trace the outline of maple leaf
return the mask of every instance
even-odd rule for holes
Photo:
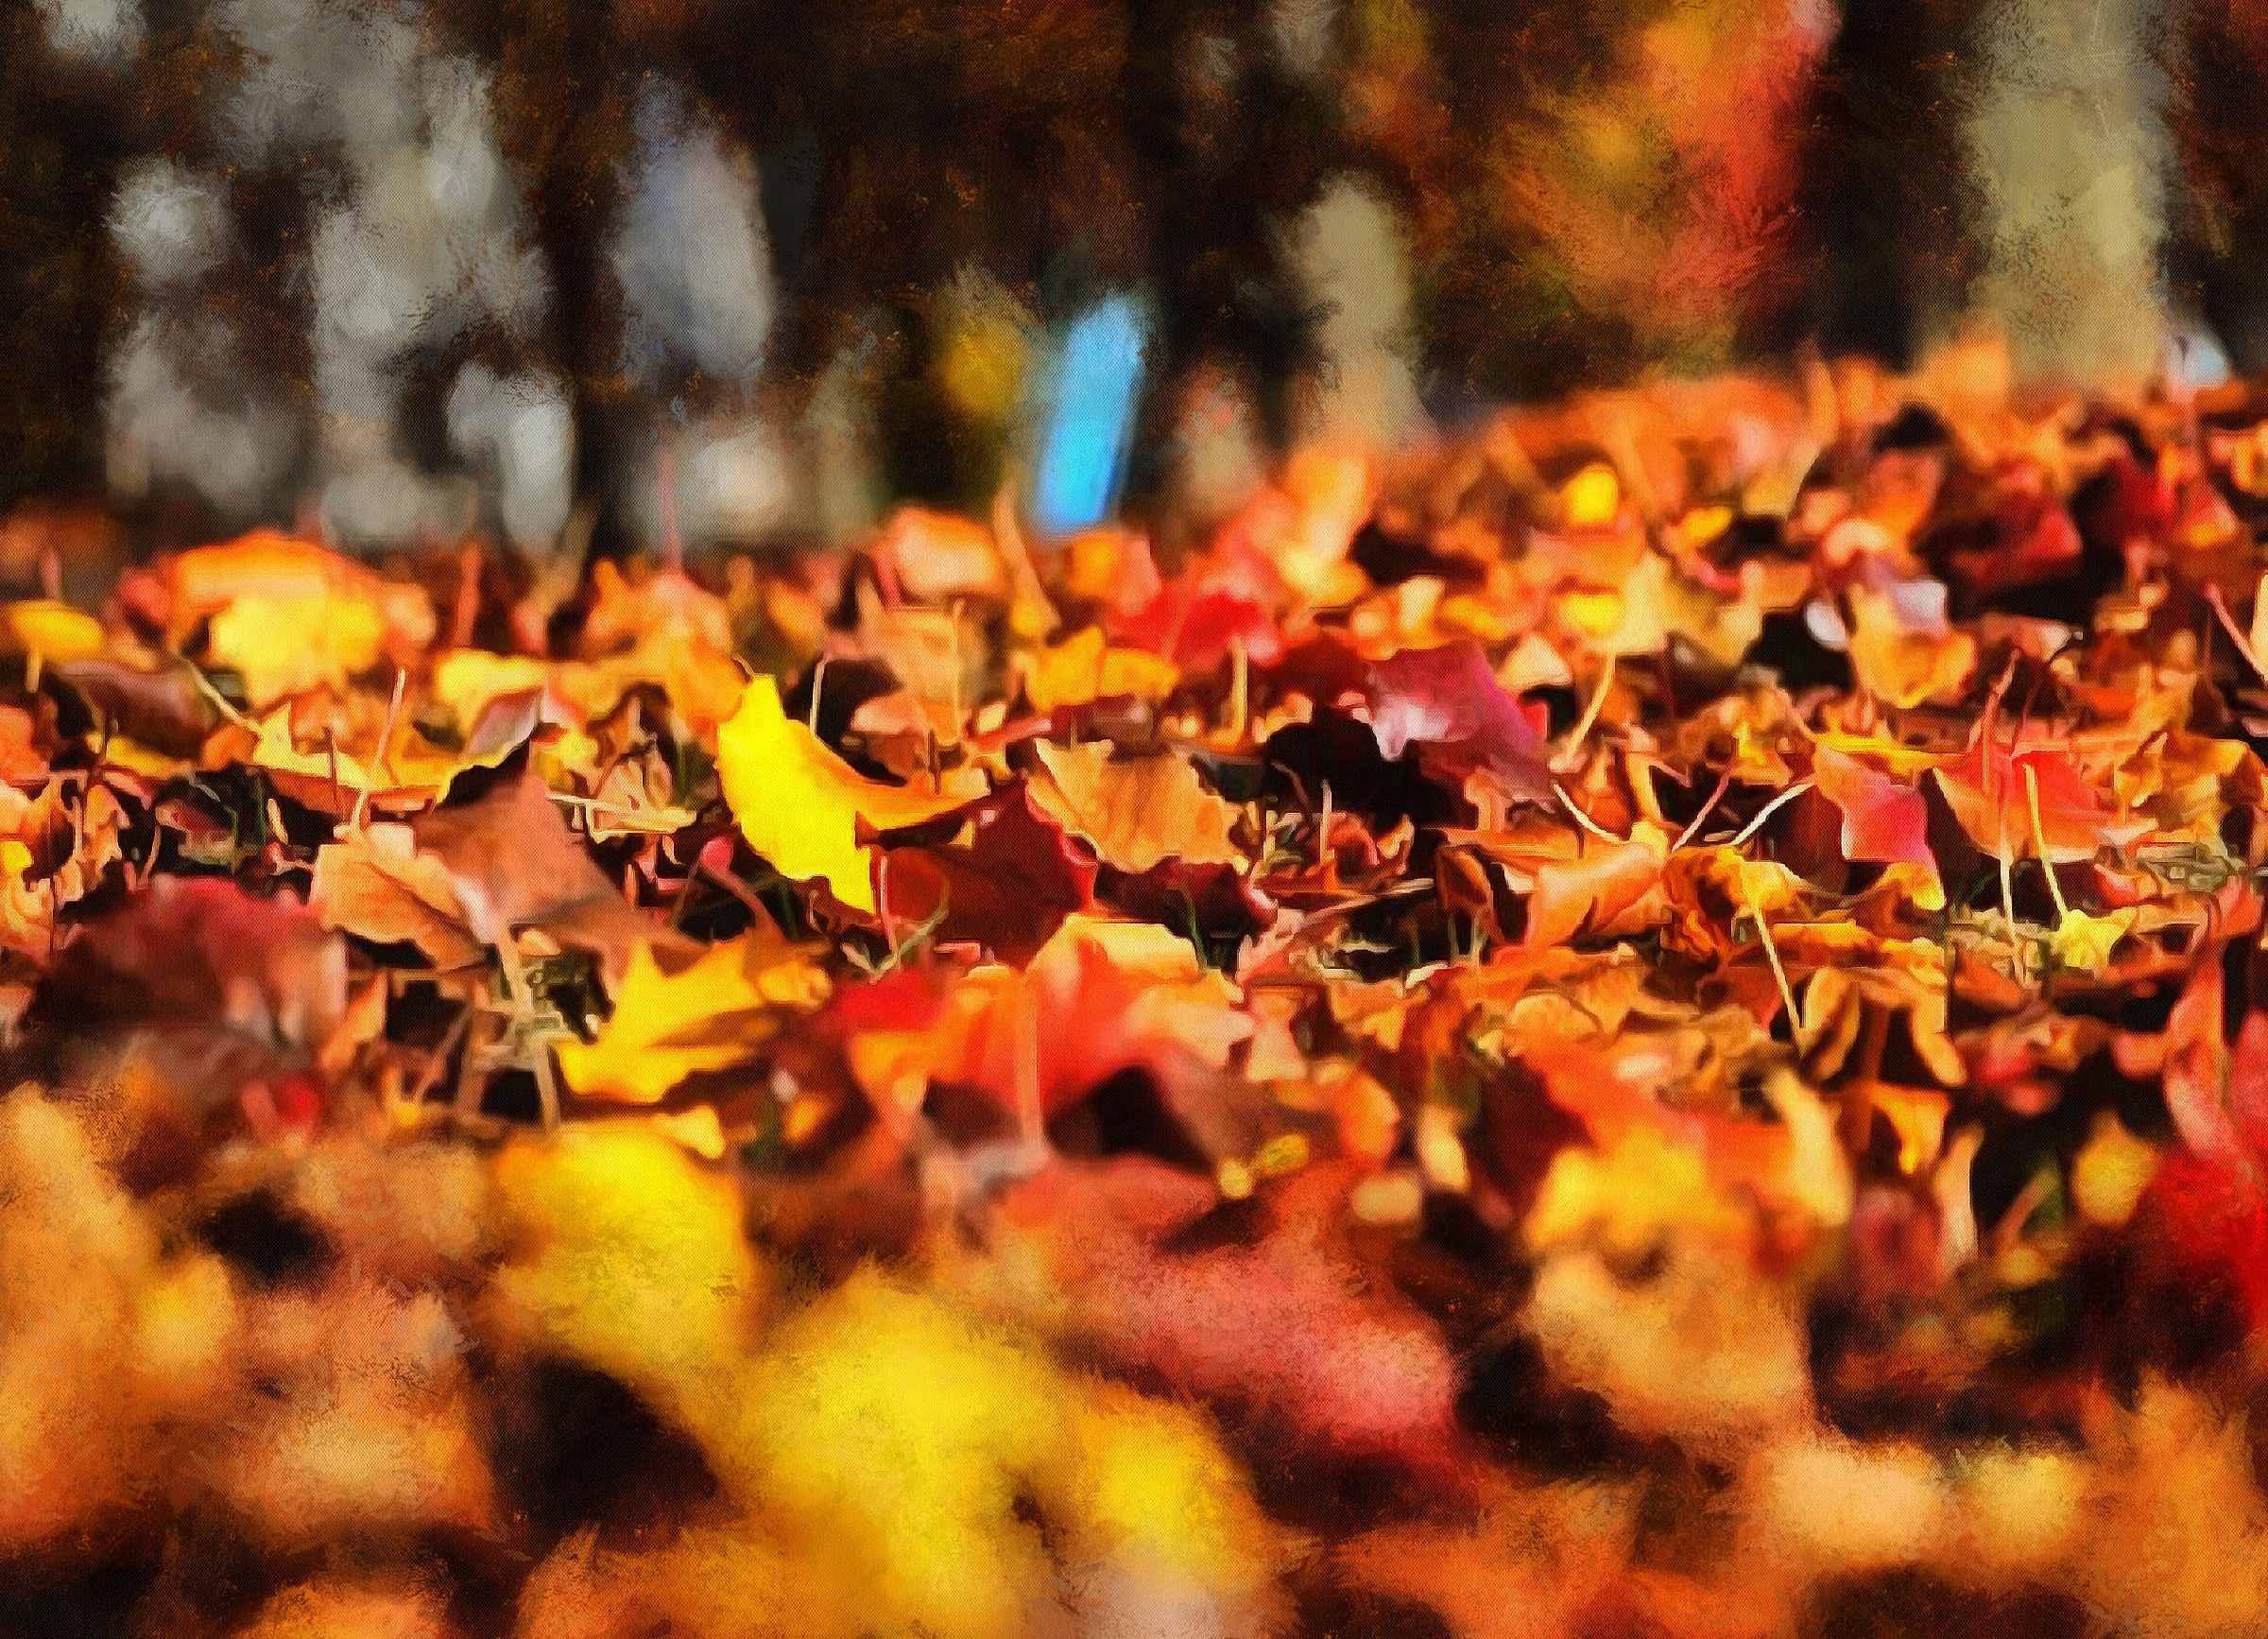
[[[466,926],[447,868],[435,856],[417,852],[415,835],[405,824],[375,823],[318,850],[313,866],[308,903],[326,925],[381,944],[411,943],[439,968],[460,967],[479,960],[484,945]]]
[[[581,665],[561,668],[560,682],[579,695],[587,714],[594,716],[610,709],[628,686],[643,682],[659,685],[696,735],[706,736],[731,715],[740,701],[745,675],[734,662],[730,613],[723,601],[679,571],[665,569],[633,582],[610,562],[602,561],[592,570],[593,603],[580,632]]]
[[[198,624],[247,600],[315,605],[365,603],[376,607],[390,636],[414,649],[431,641],[437,626],[429,598],[416,586],[387,581],[367,566],[311,542],[265,528],[226,543],[197,547],[174,556],[122,581],[118,596],[127,609],[163,630],[177,647]]]
[[[290,705],[280,705],[254,721],[249,746],[242,729],[233,724],[223,729],[214,742],[222,757],[240,746],[232,758],[265,770],[278,790],[305,806],[342,819],[365,806],[393,813],[422,808],[440,799],[457,773],[500,763],[517,749],[517,740],[490,743],[465,758],[435,750],[407,723],[398,724],[390,745],[383,752],[373,744],[361,755],[333,740],[315,747],[303,745]]]
[[[610,989],[621,982],[632,952],[642,941],[681,950],[692,942],[663,927],[632,905],[569,830],[545,785],[531,771],[524,770],[470,802],[443,807],[420,817],[411,826],[417,851],[438,861],[449,877],[451,892],[468,935],[487,946],[512,930],[534,927],[561,942],[593,954]],[[418,893],[423,899],[432,877],[420,873]]]
[[[1605,931],[1643,898],[1659,881],[1664,850],[1658,841],[1635,841],[1589,847],[1575,859],[1547,861],[1534,867],[1523,943],[1534,949],[1561,945],[1588,926],[1594,932]]]
[[[1952,695],[1966,685],[1976,666],[1977,647],[1973,635],[1951,628],[1945,617],[1947,588],[1937,580],[1896,584],[1885,590],[1855,586],[1850,593],[1852,619],[1847,640],[1851,664],[1860,683],[1892,704],[1905,709]]]
[[[1251,1036],[1254,1025],[1220,975],[1200,972],[1188,942],[1160,925],[1075,915],[1068,918],[1022,972],[996,964],[978,967],[948,982],[938,975],[901,972],[874,985],[845,988],[831,1010],[853,1073],[871,1098],[890,1108],[915,1108],[934,1082],[974,1088],[1029,1121],[1067,1109],[1120,1070],[1147,1070],[1168,1095],[1225,1067],[1233,1049]]]
[[[109,639],[99,620],[60,600],[21,600],[0,604],[0,648],[9,654],[34,657],[44,664],[82,662],[102,654],[109,647]]]
[[[957,597],[999,598],[1009,589],[1006,568],[990,530],[975,520],[918,506],[902,506],[885,523],[871,549],[888,566],[885,571],[901,593],[919,601],[941,604]]]
[[[1189,761],[1171,753],[1118,760],[1105,741],[1060,748],[1043,741],[1034,748],[1047,776],[1031,785],[1033,800],[1074,835],[1092,845],[1103,861],[1131,873],[1143,871],[1176,857],[1191,864],[1236,863],[1244,857],[1229,839],[1237,810],[1203,786]]]
[[[556,1056],[569,1086],[582,1096],[632,1104],[655,1104],[690,1075],[725,1069],[746,1061],[779,1027],[778,1013],[809,1011],[826,1000],[829,980],[806,952],[796,950],[773,934],[753,933],[710,947],[686,966],[665,974],[649,941],[634,945],[614,999],[613,1012],[594,1041],[558,1043]]]
[[[342,689],[354,676],[389,658],[405,664],[434,637],[436,623],[430,602],[419,587],[387,581],[368,568],[307,542],[270,531],[256,531],[229,543],[193,549],[164,562],[140,589],[125,588],[130,605],[163,627],[170,643],[179,645],[200,620],[208,620],[207,663],[239,675],[248,701],[256,711],[319,685]]]
[[[1657,1206],[1620,1199],[1620,1181],[1631,1167],[1642,1172],[1680,1173],[1685,1164],[1653,1142],[1616,1163],[1615,1154],[1633,1134],[1650,1130],[1670,1145],[1697,1152],[1710,1188],[1729,1198],[1744,1192],[1800,1209],[1824,1227],[1847,1222],[1853,1204],[1853,1182],[1847,1159],[1832,1135],[1832,1116],[1815,1095],[1790,1075],[1776,1075],[1765,1088],[1778,1122],[1678,1108],[1656,1095],[1664,1063],[1659,1046],[1640,1038],[1607,1050],[1556,1041],[1526,1043],[1521,1055],[1539,1071],[1552,1100],[1582,1123],[1602,1160],[1569,1161],[1563,1198],[1541,1205],[1531,1232],[1557,1240],[1594,1223],[1626,1225],[1634,1214],[1647,1221],[1657,1209],[1683,1212],[1722,1223],[1717,1208],[1692,1194],[1692,1180],[1664,1185]]]
[[[1539,802],[1551,797],[1551,774],[1541,733],[1527,709],[1498,682],[1478,643],[1467,641],[1428,649],[1400,651],[1372,666],[1370,680],[1370,721],[1382,756],[1396,761],[1413,743],[1438,753],[1444,763],[1461,769],[1486,768],[1498,777],[1510,796]]]
[[[1164,656],[1191,674],[1211,671],[1240,647],[1254,664],[1269,664],[1281,653],[1285,642],[1275,612],[1286,591],[1280,575],[1253,538],[1250,529],[1232,519],[1208,551],[1132,607],[1115,603],[1106,626],[1112,639]],[[1138,589],[1146,579],[1142,567],[1133,567],[1121,583]]]
[[[310,595],[246,595],[212,616],[205,651],[209,664],[237,674],[249,705],[256,711],[318,686],[344,688],[355,676],[375,666],[385,653],[388,634],[384,611],[372,598],[327,591]]]
[[[2056,967],[2087,975],[2101,975],[2108,965],[2112,949],[2135,925],[2140,914],[2137,908],[2129,907],[2099,915],[2073,908],[2064,909],[2050,936],[2050,957]]]
[[[718,731],[718,771],[726,798],[749,845],[784,876],[797,880],[822,880],[841,904],[871,914],[877,906],[872,878],[873,848],[861,835],[919,824],[963,804],[975,793],[949,794],[885,785],[862,776],[806,728],[786,717],[774,679],[761,676],[748,681],[735,714]]]

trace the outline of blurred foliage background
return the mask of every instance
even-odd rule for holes
[[[1419,438],[1496,404],[1659,371],[1688,373],[1854,348],[1897,359],[1977,320],[2000,327],[2028,370],[2097,381],[2263,362],[2259,99],[2268,31],[2242,0],[41,0],[0,16],[0,503],[97,502],[158,541],[293,518],[349,543],[395,543],[478,529],[539,550],[587,526],[602,548],[660,541],[667,498],[688,543],[842,538],[905,496],[979,506],[1099,398],[1126,398],[1133,426],[1117,450],[1133,506],[1217,515],[1283,446],[1302,440]],[[1109,299],[1138,303],[1141,356],[1117,379],[1079,386],[1061,368],[1069,327]]]

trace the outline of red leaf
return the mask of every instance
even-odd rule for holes
[[[1441,761],[1463,771],[1485,767],[1499,777],[1512,795],[1540,802],[1550,796],[1551,777],[1542,735],[1524,705],[1499,683],[1479,645],[1469,640],[1435,648],[1400,651],[1372,667],[1370,684],[1371,726],[1383,757],[1398,760],[1412,743],[1435,750]]]
[[[1097,870],[1095,860],[1034,806],[1026,787],[1020,782],[954,815],[954,824],[967,830],[968,841],[892,848],[882,870],[885,907],[901,933],[928,922],[943,906],[945,914],[935,934],[940,942],[968,941],[984,945],[1006,962],[1026,963],[1071,913],[1090,908]]]
[[[2036,784],[2040,823],[2049,859],[2058,863],[2088,861],[2103,845],[2129,841],[2149,830],[2146,822],[2123,820],[2098,796],[2064,750],[2045,744],[2017,750],[1982,734],[1959,758],[1933,770],[1953,814],[1976,846],[1988,854],[2015,859],[2038,854],[2027,770]]]
[[[1927,804],[1918,789],[1830,747],[1821,746],[1815,753],[1813,773],[1815,787],[1842,815],[1840,845],[1846,859],[1852,862],[1911,863],[1934,871],[1937,864],[1927,843]]]

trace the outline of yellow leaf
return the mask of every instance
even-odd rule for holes
[[[1568,524],[1572,527],[1598,528],[1613,523],[1621,509],[1620,482],[1613,469],[1602,463],[1591,463],[1579,470],[1563,487],[1561,498]]]
[[[446,707],[460,733],[470,731],[489,705],[497,699],[542,690],[550,684],[555,670],[552,663],[527,656],[500,654],[474,648],[456,648],[442,654],[434,668],[430,692],[436,701]]]
[[[486,1300],[489,1315],[507,1337],[606,1371],[641,1393],[697,1437],[730,1426],[738,1415],[733,1372],[745,1361],[773,1283],[742,1232],[743,1201],[731,1179],[700,1165],[674,1140],[638,1121],[581,1124],[507,1146],[494,1163],[494,1177],[514,1255],[494,1276]]]
[[[106,739],[98,730],[86,736],[89,746],[99,746],[104,763],[150,778],[163,780],[180,777],[194,771],[196,766],[193,761],[143,744],[122,733],[112,733]]]
[[[1613,1255],[1635,1256],[1645,1251],[1665,1230],[1675,1228],[1721,1234],[1739,1230],[1743,1221],[1738,1211],[1711,1183],[1699,1149],[1669,1139],[1653,1126],[1635,1126],[1606,1152],[1571,1145],[1555,1157],[1522,1229],[1526,1244],[1538,1256],[1563,1245],[1595,1235]]]
[[[728,802],[750,846],[784,875],[797,881],[822,879],[842,904],[871,914],[876,907],[871,873],[871,850],[858,839],[858,824],[882,830],[919,823],[963,803],[968,797],[892,786],[862,777],[803,725],[786,718],[776,682],[767,675],[747,682],[738,709],[718,733],[718,771]]]
[[[695,962],[676,974],[664,974],[646,942],[633,948],[610,1020],[594,1043],[564,1042],[558,1048],[558,1062],[570,1087],[582,1096],[639,1104],[657,1103],[690,1074],[729,1068],[744,1061],[772,1031],[764,1015],[778,1007],[808,1010],[826,998],[826,975],[804,956],[779,940],[752,935],[710,948]]]
[[[1899,1143],[1898,1164],[1901,1171],[1911,1175],[1935,1158],[1942,1147],[1945,1126],[1952,1105],[1949,1096],[1935,1091],[1874,1082],[1864,1086],[1866,1101],[1885,1119]]]
[[[1815,745],[1881,766],[1888,773],[1910,780],[1948,761],[1945,753],[1919,749],[1883,735],[1869,735],[1837,732],[1821,732],[1814,736]]]
[[[653,1130],[670,1138],[702,1160],[713,1162],[722,1160],[728,1146],[721,1120],[713,1105],[702,1105],[678,1113],[658,1113],[645,1118]]]
[[[64,663],[90,658],[102,652],[106,641],[102,627],[93,616],[60,602],[42,599],[14,601],[0,606],[0,637],[5,637],[9,653],[35,654],[44,661]]]
[[[2051,958],[2057,967],[2088,975],[2098,975],[2107,966],[2113,947],[2133,927],[2139,911],[2132,907],[2100,915],[2066,908],[2051,937]]]
[[[255,721],[256,736],[251,751],[242,760],[271,771],[335,782],[343,791],[350,793],[375,786],[374,777],[359,759],[346,751],[328,747],[314,750],[301,750],[293,733],[291,711],[280,706]]]
[[[1888,595],[1855,587],[1850,594],[1852,615],[1848,644],[1849,658],[1860,683],[1894,705],[1908,710],[1933,699],[1950,698],[1966,685],[1976,665],[1977,645],[1968,632],[1908,623]]]
[[[2109,1227],[2122,1227],[2133,1216],[2159,1161],[2156,1147],[2128,1131],[2111,1111],[2098,1111],[2090,1135],[2073,1159],[2070,1179],[2070,1195],[2084,1217]]]
[[[214,664],[238,673],[249,703],[255,711],[318,686],[343,687],[353,676],[374,666],[384,653],[387,631],[384,612],[374,599],[349,592],[328,591],[311,594],[247,594],[214,615],[209,628],[208,655]]]
[[[843,1544],[841,1558],[872,1580],[870,1630],[974,1639],[1020,1631],[1050,1575],[1038,1532],[1018,1525],[1013,1509],[1019,1491],[1030,1494],[1066,1446],[1074,1386],[1037,1350],[977,1319],[866,1269],[783,1323],[742,1395],[745,1412],[738,1439],[710,1455],[727,1488],[753,1492],[802,1541]]]
[[[1171,661],[1147,651],[1108,647],[1099,628],[1088,628],[1058,645],[1039,651],[1029,660],[1024,681],[1025,693],[1035,710],[1049,711],[1118,696],[1158,700],[1169,695],[1179,679],[1179,668]]]
[[[367,792],[371,804],[391,810],[421,807],[436,800],[460,764],[447,756],[413,755],[405,736],[415,733],[404,724],[397,730],[395,755],[390,759],[393,776],[344,748],[301,749],[293,732],[291,708],[280,706],[256,721],[253,745],[239,760],[266,770],[282,792],[310,807],[342,816],[350,812],[358,795]],[[512,749],[507,747],[484,760],[497,762]],[[221,731],[225,736],[239,733],[232,727]]]
[[[1274,1528],[1254,1503],[1242,1475],[1203,1418],[1189,1406],[1149,1400],[1121,1386],[1098,1384],[1070,1398],[1064,1452],[1043,1469],[1040,1487],[1068,1519],[1073,1550],[1099,1561],[1113,1554],[1132,1558],[1164,1575],[1182,1577],[1223,1595],[1256,1600],[1267,1587],[1273,1552],[1280,1547]]]
[[[1719,504],[1695,507],[1679,519],[1675,528],[1688,548],[1697,549],[1724,533],[1735,520],[1735,513],[1730,507]]]

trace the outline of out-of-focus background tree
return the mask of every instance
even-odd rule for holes
[[[1223,512],[1283,448],[1302,440],[1419,438],[1501,402],[1655,371],[1696,372],[1859,347],[1896,360],[1981,319],[2001,329],[2023,369],[2105,380],[2268,362],[2259,92],[2268,80],[2268,28],[2239,0],[41,0],[0,13],[0,505],[97,502],[152,544],[268,519],[366,545],[484,534],[539,552],[587,527],[601,547],[842,539],[903,497],[982,507],[1006,478],[1067,525],[1098,495],[1197,517]]]

